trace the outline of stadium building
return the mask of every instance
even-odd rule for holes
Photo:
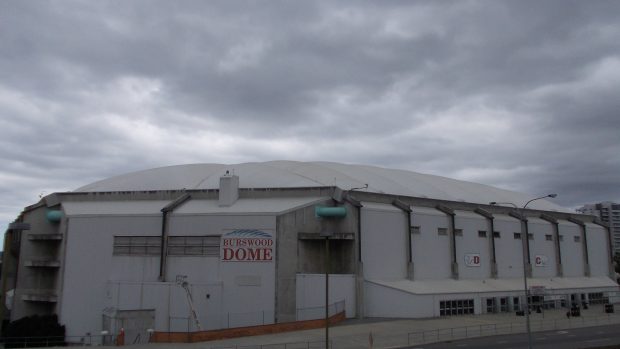
[[[106,332],[115,333],[122,324],[131,342],[147,329],[163,332],[210,330],[322,318],[326,267],[329,271],[329,302],[332,313],[343,309],[348,317],[390,317],[415,318],[516,311],[524,307],[524,269],[530,289],[530,305],[553,309],[576,303],[618,302],[618,286],[613,280],[611,239],[608,227],[591,216],[574,213],[547,200],[535,200],[522,209],[532,196],[479,184],[401,170],[338,163],[277,161],[231,165],[201,164],[164,167],[126,174],[92,183],[71,192],[52,193],[24,210],[6,231],[3,264],[3,301],[12,320],[35,314],[56,314],[70,337]]]

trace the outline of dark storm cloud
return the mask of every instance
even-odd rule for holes
[[[408,169],[486,183],[533,194],[558,192],[558,202],[571,208],[590,201],[620,200],[619,177],[620,44],[619,3],[612,1],[430,1],[362,2],[96,1],[17,1],[0,3],[0,155],[2,162],[0,191],[5,200],[0,221],[6,222],[44,191],[70,190],[97,179],[150,167],[193,162],[237,162],[279,159],[341,161]]]

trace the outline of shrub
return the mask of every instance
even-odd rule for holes
[[[65,335],[65,329],[64,325],[60,325],[56,314],[42,316],[36,315],[25,317],[9,323],[4,329],[2,336],[4,337],[5,344],[5,348],[41,347],[50,346],[66,346],[64,339]]]

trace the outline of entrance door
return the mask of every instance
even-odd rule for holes
[[[123,328],[125,332],[125,345],[128,345],[142,343],[149,343],[149,336],[148,329],[154,329],[155,321],[155,310],[123,310],[121,311],[117,311],[116,316],[116,333],[120,333],[120,329]]]

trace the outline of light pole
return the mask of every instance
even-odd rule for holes
[[[333,236],[333,233],[330,231],[321,231],[320,236],[325,238],[325,300],[325,349],[329,349],[329,283],[328,279],[329,275],[330,258],[329,249],[329,238]]]
[[[527,281],[527,267],[528,265],[526,257],[529,252],[529,247],[527,253],[525,249],[528,245],[528,235],[527,229],[523,229],[523,225],[521,230],[523,250],[522,256],[523,262],[523,276],[525,299],[524,303],[525,309],[524,311],[526,319],[526,326],[528,338],[528,348],[532,349],[532,340],[530,323],[529,312],[529,295]],[[520,209],[516,204],[509,202],[490,202],[489,205],[510,205],[514,207],[519,213],[521,224],[524,224],[523,220],[524,216],[523,213],[525,209],[531,202],[542,199],[547,198],[555,198],[558,194],[550,194],[543,196],[532,199],[526,202],[524,206]]]

